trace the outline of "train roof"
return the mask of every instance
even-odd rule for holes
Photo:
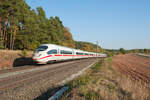
[[[74,49],[69,47],[63,46],[62,46],[54,44],[42,44],[39,46],[52,46],[56,47],[54,46],[66,48],[72,49]]]
[[[54,46],[66,48],[71,49],[73,49],[77,51],[87,52],[88,51],[84,51],[79,49],[75,49],[70,47],[62,46],[54,44],[42,44],[39,46]]]
[[[42,44],[39,46],[46,46],[50,47],[50,46],[63,48],[70,49],[72,49],[78,52],[83,52],[88,53],[97,54],[95,52],[91,52],[85,51],[79,49],[69,48],[71,47],[62,46],[54,44]]]

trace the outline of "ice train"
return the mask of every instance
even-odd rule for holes
[[[64,60],[79,59],[85,58],[96,57],[107,57],[107,55],[106,54],[98,53],[84,51],[80,50],[67,47],[57,45],[53,44],[43,44],[39,46],[35,51],[32,57],[32,59],[36,62],[40,64],[45,64],[52,61],[60,61]]]

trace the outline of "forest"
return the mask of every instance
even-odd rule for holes
[[[93,52],[97,51],[99,52],[103,52],[103,50],[99,45],[97,50],[97,45],[96,45],[92,43],[80,41],[76,41],[74,40],[70,31],[67,27],[63,25],[63,23],[58,16],[47,18],[45,12],[42,7],[38,7],[35,9],[31,9],[29,5],[23,0],[0,0],[0,49],[9,50],[25,50],[23,49],[30,50],[34,50],[41,44],[50,43],[65,46],[78,49],[89,51],[93,51]]]

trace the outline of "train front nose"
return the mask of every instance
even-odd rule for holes
[[[48,46],[46,45],[40,45],[35,51],[33,56],[32,57],[33,61],[40,62],[44,62],[44,59],[41,58],[45,56],[45,52],[48,48]]]
[[[32,61],[39,62],[40,58],[42,54],[35,54],[37,53],[33,54],[32,59],[34,60]]]
[[[45,55],[39,54],[34,54],[32,58],[34,62],[36,62],[38,64],[46,64],[45,58],[44,60],[43,57]]]

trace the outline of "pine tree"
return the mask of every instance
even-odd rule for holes
[[[4,48],[13,49],[19,49],[24,50],[22,49],[32,50],[36,49],[40,44],[47,43],[52,43],[60,45],[63,45],[71,47],[85,50],[94,51],[95,45],[91,43],[83,42],[78,42],[74,41],[70,32],[67,28],[64,27],[63,23],[58,16],[54,17],[46,18],[46,16],[45,12],[42,7],[37,7],[37,9],[33,10],[30,9],[30,8],[24,0],[0,0],[0,49],[6,49]],[[100,46],[99,49],[100,50],[101,50]]]
[[[3,41],[1,37],[0,38],[0,49],[3,49],[4,48],[3,44]]]

